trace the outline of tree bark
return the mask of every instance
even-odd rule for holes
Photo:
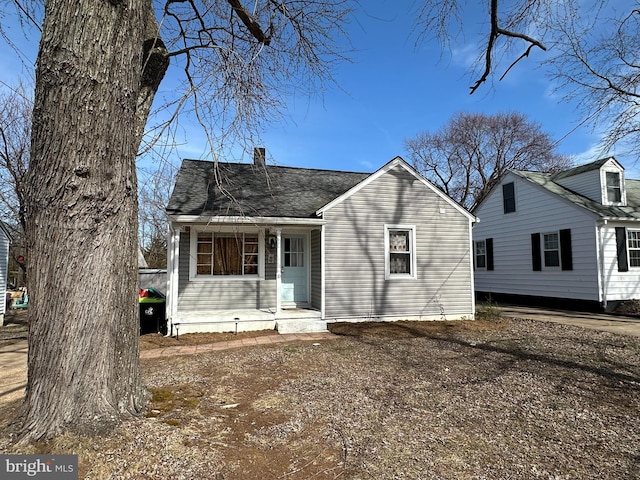
[[[26,397],[21,419],[23,439],[30,440],[53,436],[65,431],[93,434],[110,429],[124,418],[138,414],[144,408],[146,393],[139,373],[137,279],[137,184],[135,164],[141,120],[137,106],[142,83],[143,48],[152,6],[150,0],[127,0],[78,1],[48,0],[37,63],[31,163],[27,179],[27,223],[30,306],[28,377]]]

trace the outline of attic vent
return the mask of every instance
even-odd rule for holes
[[[265,148],[261,147],[255,147],[254,150],[254,164],[258,166],[265,166],[266,152]]]

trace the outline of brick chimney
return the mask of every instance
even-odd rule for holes
[[[266,152],[265,148],[261,147],[254,147],[254,164],[257,166],[265,166],[266,158]]]

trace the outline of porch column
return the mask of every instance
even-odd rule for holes
[[[320,230],[321,240],[321,253],[320,251],[321,259],[321,301],[320,303],[321,319],[325,319],[325,302],[326,296],[325,292],[326,286],[325,265],[326,267],[325,254],[326,249],[325,246],[325,225],[322,225]]]
[[[280,313],[281,309],[281,293],[282,289],[281,280],[282,276],[281,243],[281,229],[277,229],[276,232],[276,298],[276,313]]]
[[[170,224],[168,248],[168,265],[167,278],[168,282],[167,289],[167,315],[171,320],[177,316],[178,304],[179,260],[180,251],[179,247],[180,243],[180,226]]]

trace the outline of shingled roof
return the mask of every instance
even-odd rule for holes
[[[640,220],[640,180],[625,180],[625,184],[627,200],[627,206],[611,206],[603,205],[567,188],[554,181],[559,178],[563,178],[567,175],[557,174],[552,174],[536,172],[511,170],[516,175],[542,187],[554,194],[559,196],[597,215],[602,218],[613,219],[617,219]]]
[[[361,173],[311,169],[242,163],[229,163],[192,160],[184,160],[178,174],[175,186],[166,210],[169,215],[242,216],[309,218],[315,217],[315,212],[368,177],[370,173]]]

